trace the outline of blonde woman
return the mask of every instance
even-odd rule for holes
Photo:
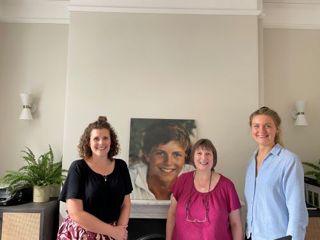
[[[291,236],[293,240],[304,240],[305,233],[308,220],[308,215],[305,202],[304,191],[304,174],[302,165],[299,159],[295,154],[284,148],[280,140],[280,128],[281,120],[278,114],[268,107],[262,107],[251,114],[249,119],[252,137],[258,145],[257,149],[252,156],[247,169],[245,184],[245,195],[247,207],[247,224],[246,235],[247,239],[258,240],[276,239],[282,237]]]

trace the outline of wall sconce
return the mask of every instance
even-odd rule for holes
[[[27,93],[21,93],[20,96],[22,102],[23,108],[20,115],[19,119],[24,120],[31,120],[33,119],[32,114],[35,110],[34,104],[33,106],[32,103],[32,95]]]
[[[308,124],[305,115],[304,111],[305,109],[305,101],[301,100],[297,100],[295,104],[295,109],[293,111],[293,117],[295,120],[295,126],[307,126]]]

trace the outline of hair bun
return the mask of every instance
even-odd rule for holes
[[[107,122],[107,117],[105,116],[99,116],[97,121],[100,122]]]

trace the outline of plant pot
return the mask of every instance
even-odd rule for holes
[[[33,186],[33,202],[45,202],[49,201],[50,196],[49,187],[47,186]]]
[[[50,191],[50,198],[58,198],[58,197],[60,193],[60,189],[61,185],[59,184],[51,184],[53,185],[49,185],[48,187]]]

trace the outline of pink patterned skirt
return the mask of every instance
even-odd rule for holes
[[[101,234],[94,233],[86,230],[83,228],[78,224],[71,219],[68,215],[63,221],[59,228],[57,235],[57,240],[114,240],[114,239],[108,236]]]

